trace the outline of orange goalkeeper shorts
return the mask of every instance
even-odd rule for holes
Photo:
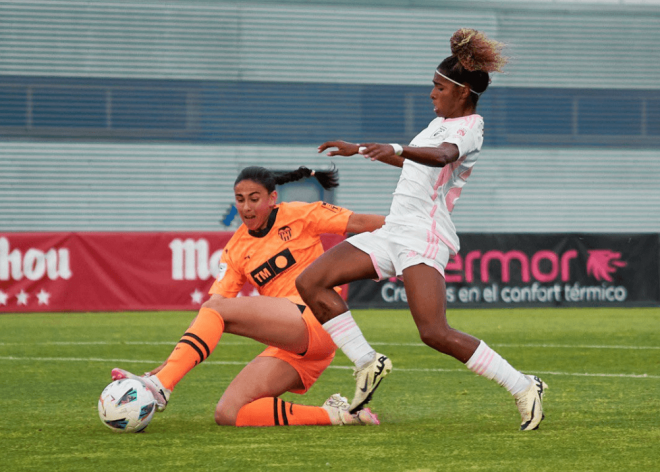
[[[333,360],[337,348],[329,334],[324,329],[307,306],[301,315],[307,327],[309,341],[307,349],[304,354],[296,354],[276,347],[268,346],[258,357],[274,357],[283,360],[292,366],[299,374],[303,384],[304,389],[291,390],[292,393],[303,394],[307,392]],[[287,297],[293,302],[300,306],[302,305],[302,301]]]

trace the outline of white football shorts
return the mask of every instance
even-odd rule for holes
[[[370,255],[373,264],[378,276],[378,281],[392,277],[401,277],[404,269],[420,264],[424,264],[436,268],[444,278],[444,271],[450,256],[450,250],[439,235],[425,228],[419,227],[394,225],[390,223],[371,233],[360,233],[345,240],[362,251]]]

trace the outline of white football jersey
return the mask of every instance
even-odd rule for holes
[[[444,167],[430,167],[405,159],[386,222],[399,225],[425,227],[430,238],[436,238],[444,242],[452,253],[458,253],[459,243],[455,228],[450,218],[451,213],[469,176],[476,161],[483,142],[484,119],[479,115],[474,114],[469,116],[453,119],[436,118],[410,142],[410,146],[421,147],[438,147],[444,142],[456,144],[459,150],[459,159]]]

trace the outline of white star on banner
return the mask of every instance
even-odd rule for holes
[[[27,300],[29,296],[24,290],[20,290],[22,291],[20,293],[16,295],[17,300],[18,300],[17,304],[20,305],[26,305],[27,307]]]
[[[192,294],[191,292],[192,303],[201,304],[204,295],[203,292],[202,292],[197,289],[195,289],[195,290]]]
[[[49,297],[50,299],[51,294],[42,289],[37,295],[39,301],[39,305],[43,305],[41,304],[48,305],[49,303]]]
[[[7,294],[1,290],[0,291],[0,304],[3,305],[7,305],[8,294]]]

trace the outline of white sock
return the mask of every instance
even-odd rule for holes
[[[334,342],[355,365],[358,370],[367,365],[375,359],[376,352],[368,343],[362,334],[360,329],[355,322],[350,311],[348,311],[322,324],[323,327],[330,335]]]
[[[515,396],[525,390],[530,384],[530,380],[523,374],[515,369],[504,359],[482,341],[466,364],[469,369],[477,374],[496,381],[500,385],[504,386],[511,394]]]

